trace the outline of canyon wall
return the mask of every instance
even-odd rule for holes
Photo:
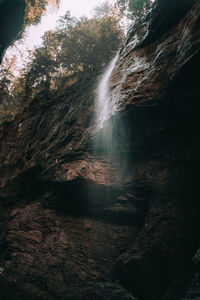
[[[121,51],[120,60],[113,76],[114,91],[118,101],[119,111],[123,111],[125,118],[129,120],[131,129],[130,137],[131,143],[130,149],[134,167],[134,176],[146,184],[150,191],[147,208],[147,213],[143,227],[130,249],[118,259],[115,265],[115,274],[122,284],[134,293],[139,299],[179,299],[183,296],[193,271],[192,257],[199,244],[197,229],[199,225],[199,193],[198,189],[199,149],[199,123],[198,119],[199,105],[199,86],[198,82],[199,52],[199,4],[198,0],[187,14],[178,19],[176,15],[175,23],[170,23],[170,0],[168,9],[162,10],[158,4],[159,15],[153,13],[150,17],[150,25],[148,19],[131,30],[126,47]],[[176,3],[178,12],[181,5],[180,1],[173,1],[172,7]],[[157,22],[151,20],[152,16],[157,16]],[[168,26],[164,26],[164,22],[168,22]]]

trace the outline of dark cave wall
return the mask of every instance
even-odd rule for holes
[[[199,193],[199,174],[200,160],[198,154],[200,150],[199,129],[199,99],[200,89],[198,84],[200,59],[199,48],[199,1],[196,1],[189,13],[185,13],[179,23],[174,16],[174,22],[164,28],[162,33],[158,31],[157,39],[151,38],[156,33],[157,28],[150,30],[144,39],[138,39],[136,46],[132,46],[140,27],[132,31],[132,41],[130,37],[125,51],[121,53],[121,60],[113,77],[113,86],[118,82],[119,104],[121,96],[127,100],[122,103],[129,103],[128,108],[124,104],[124,111],[131,125],[131,146],[135,175],[149,190],[147,213],[144,226],[138,235],[130,249],[117,260],[113,274],[114,278],[117,279],[139,299],[165,299],[174,300],[183,298],[188,286],[195,271],[192,258],[200,242],[198,234],[200,216]],[[169,9],[164,11],[162,21],[170,19]],[[120,83],[120,74],[126,74],[125,80]],[[149,42],[143,43],[148,40],[149,35]]]
[[[25,1],[23,0],[2,0],[0,4],[0,57],[0,62],[1,62],[3,54],[7,47],[14,41],[21,30],[22,30],[25,11]]]

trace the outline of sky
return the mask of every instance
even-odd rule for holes
[[[71,11],[71,15],[77,17],[83,16],[92,17],[92,9],[103,2],[103,0],[61,0],[59,9],[56,11],[49,8],[47,14],[42,17],[41,23],[36,26],[30,26],[26,32],[26,37],[23,42],[17,41],[14,46],[12,46],[8,49],[4,58],[9,58],[16,54],[17,58],[17,65],[20,69],[25,61],[27,56],[28,50],[32,50],[37,47],[41,44],[42,40],[41,38],[46,31],[54,29],[56,27],[59,17],[64,15],[67,10]],[[110,3],[114,3],[114,0],[109,0]]]

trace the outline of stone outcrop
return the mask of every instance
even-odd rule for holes
[[[112,78],[112,92],[116,105],[116,110],[105,125],[114,124],[112,134],[115,150],[112,165],[101,146],[94,153],[94,141],[104,141],[104,130],[95,133],[94,122],[94,100],[96,96],[96,76],[83,75],[67,85],[59,96],[54,93],[37,95],[33,102],[12,122],[3,124],[0,129],[0,206],[2,212],[0,218],[0,280],[1,284],[0,293],[2,299],[49,299],[133,299],[133,295],[139,300],[175,300],[183,298],[195,271],[191,263],[192,257],[200,242],[196,231],[199,225],[198,176],[200,143],[198,129],[199,96],[200,92],[198,77],[200,57],[199,52],[199,16],[200,6],[199,1],[184,1],[184,5],[180,7],[180,1],[166,1],[156,0],[152,13],[130,31],[126,44],[122,47]],[[117,285],[108,281],[118,281]]]
[[[193,271],[192,262],[192,256],[199,242],[197,230],[199,225],[198,178],[199,159],[198,154],[200,145],[198,136],[199,86],[198,82],[199,64],[199,2],[197,1],[189,12],[180,20],[158,34],[159,39],[151,38],[157,33],[157,28],[152,28],[154,20],[149,27],[147,20],[142,24],[136,25],[136,31],[133,30],[126,46],[121,52],[120,60],[113,76],[113,83],[115,95],[118,100],[118,108],[129,120],[131,128],[131,141],[132,157],[134,157],[135,175],[141,176],[151,192],[148,202],[147,214],[144,226],[127,253],[123,254],[116,262],[114,276],[140,299],[179,299],[183,296]],[[145,37],[141,33],[144,29],[146,33],[147,28],[150,28]],[[163,21],[169,19],[169,15],[163,16]]]
[[[52,299],[65,297],[68,288],[73,284],[78,284],[84,286],[90,281],[108,281],[115,259],[128,248],[143,219],[143,212],[140,213],[143,201],[135,200],[135,196],[129,190],[125,190],[119,185],[114,166],[112,170],[103,158],[99,159],[93,157],[91,153],[85,150],[91,148],[91,125],[94,112],[95,80],[85,74],[74,84],[68,86],[57,99],[57,95],[40,95],[12,122],[3,124],[1,128],[1,180],[0,203],[3,213],[1,221],[1,285],[0,296],[9,299],[21,299],[23,294],[24,299]],[[121,287],[112,287],[109,292],[114,295],[121,295],[122,299],[133,299]],[[98,294],[106,298],[109,286],[99,290]],[[88,293],[96,293],[96,288],[92,291],[92,284]]]
[[[14,0],[16,1],[8,0],[1,0],[0,3],[0,29],[1,27],[0,36],[0,62],[3,54],[6,49],[16,38],[18,34],[22,29],[24,21],[25,7],[25,1],[23,0]]]

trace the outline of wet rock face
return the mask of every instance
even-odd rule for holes
[[[110,167],[102,156],[98,159],[93,157],[91,149],[91,127],[94,110],[93,106],[95,95],[94,85],[95,79],[85,75],[74,84],[68,86],[58,100],[56,95],[40,95],[14,122],[3,124],[1,128],[1,178],[0,205],[3,212],[1,219],[1,255],[0,264],[2,272],[0,278],[1,282],[0,297],[13,300],[24,299],[65,299],[68,292],[71,299],[81,297],[78,286],[76,291],[66,291],[70,286],[76,284],[86,286],[88,282],[109,281],[111,270],[117,257],[125,251],[131,243],[137,231],[138,224],[142,224],[144,200],[135,196],[130,189],[123,189],[120,185],[115,169]],[[86,298],[90,295],[104,299],[112,296],[118,298],[131,299],[127,292],[120,287],[115,288],[108,285],[102,288],[97,285],[82,291]]]
[[[199,138],[199,76],[199,1],[185,2],[180,11],[180,1],[165,1],[157,0],[151,18],[147,17],[130,32],[127,42],[121,50],[117,64],[112,76],[112,95],[115,99],[116,112],[108,121],[105,127],[114,122],[112,137],[122,137],[115,140],[114,159],[111,164],[102,146],[94,153],[93,140],[103,141],[105,137],[102,132],[94,133],[94,100],[96,96],[96,77],[85,74],[67,85],[60,95],[48,94],[41,94],[12,122],[3,124],[0,128],[0,206],[2,212],[0,218],[0,295],[2,299],[51,299],[133,299],[129,292],[140,300],[177,300],[184,296],[193,274],[191,260],[199,241],[196,230],[199,226],[198,180],[200,143]],[[105,283],[111,279],[118,281],[121,286]],[[122,166],[119,157],[128,157],[126,164]],[[175,15],[171,19],[172,9]],[[125,291],[122,286],[130,292]]]
[[[148,29],[143,39],[141,46],[146,46],[158,39],[163,33],[167,31],[173,26],[178,23],[185,14],[189,11],[196,1],[197,0],[179,0],[169,1],[157,0],[154,5],[154,8],[150,14],[150,19]]]
[[[198,79],[200,61],[199,48],[199,3],[198,0],[183,18],[174,20],[165,30],[163,24],[163,32],[157,32],[155,40],[150,32],[143,38],[137,39],[137,31],[133,30],[126,46],[122,51],[120,59],[113,75],[113,92],[118,100],[118,110],[123,112],[129,120],[132,131],[130,135],[132,154],[135,166],[135,176],[142,177],[152,193],[149,198],[145,224],[129,251],[118,259],[115,266],[114,277],[120,279],[121,283],[133,292],[138,299],[181,299],[184,294],[193,270],[192,263],[192,256],[199,243],[196,230],[199,225],[199,204],[197,199],[199,195],[198,182],[198,176],[199,160],[198,155],[200,144],[198,132],[199,128],[198,114],[199,108],[199,88]],[[162,19],[172,21],[167,9]],[[141,31],[149,27],[147,23],[137,27]],[[152,20],[149,26],[153,26],[155,20]],[[162,2],[158,1],[157,10]],[[151,14],[156,16],[156,10]]]

